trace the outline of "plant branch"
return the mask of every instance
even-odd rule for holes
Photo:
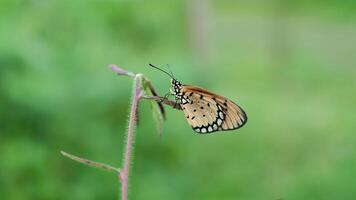
[[[109,171],[114,172],[120,174],[120,169],[116,168],[104,163],[97,162],[83,158],[67,153],[63,151],[60,151],[60,152],[62,155],[67,157],[73,160],[78,162],[92,167],[99,168]]]
[[[84,164],[93,167],[101,168],[107,170],[116,172],[119,178],[121,185],[121,200],[128,200],[128,184],[129,174],[132,158],[134,135],[134,130],[136,126],[136,120],[138,116],[138,105],[141,98],[152,100],[156,101],[158,105],[158,109],[154,110],[159,112],[159,118],[162,122],[164,119],[164,109],[162,103],[170,106],[176,109],[181,109],[179,105],[175,102],[170,100],[163,97],[156,96],[157,94],[149,80],[145,78],[142,74],[136,74],[132,72],[127,71],[115,65],[109,65],[110,68],[119,75],[123,75],[128,76],[134,79],[133,86],[133,92],[131,102],[131,106],[130,110],[129,119],[128,129],[126,137],[126,143],[125,143],[122,168],[120,169],[111,166],[106,164],[93,161],[75,156],[62,151],[61,150],[61,154],[73,160]],[[147,94],[151,94],[154,96],[147,96]]]
[[[109,67],[119,75],[124,75],[129,76],[133,78],[137,75],[136,74],[125,70],[113,64],[110,64]]]

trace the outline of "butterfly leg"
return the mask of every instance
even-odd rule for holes
[[[156,102],[161,103],[168,104],[166,103],[171,101],[171,99],[170,101],[168,97],[172,95],[171,93],[167,93],[163,96],[165,97],[160,97],[159,96],[160,100]]]
[[[142,98],[150,100],[153,100],[159,103],[160,101],[163,104],[170,106],[175,109],[182,110],[182,108],[181,108],[179,103],[175,101],[171,100],[170,100],[167,98],[159,96],[142,96]]]
[[[166,93],[162,99],[161,97],[161,101],[160,99],[159,103],[162,103],[166,100],[170,100],[167,98],[173,94],[169,93]]]

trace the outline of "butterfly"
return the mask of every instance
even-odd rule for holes
[[[201,134],[212,133],[211,132],[232,130],[240,128],[247,123],[247,116],[244,110],[234,102],[226,98],[199,87],[189,85],[185,85],[175,79],[171,71],[171,74],[151,64],[148,65],[165,73],[171,77],[171,94],[174,95],[176,101],[180,106],[183,111],[187,121],[194,131]]]

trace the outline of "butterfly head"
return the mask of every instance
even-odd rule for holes
[[[180,99],[182,98],[182,94],[181,89],[182,89],[182,85],[179,81],[178,82],[175,78],[172,72],[170,70],[170,73],[169,73],[166,71],[151,64],[148,64],[152,67],[161,71],[166,74],[170,77],[171,77],[171,87],[172,87],[170,91],[171,93],[171,94],[175,95],[176,99]]]
[[[171,79],[171,85],[172,89],[171,87],[171,92],[173,95],[177,95],[181,93],[182,84],[178,81],[175,79]]]

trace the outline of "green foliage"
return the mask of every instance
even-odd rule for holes
[[[165,118],[165,111],[162,103],[159,103],[155,101],[150,101],[152,112],[153,117],[156,124],[157,130],[157,131],[161,136],[163,129],[163,125]],[[143,82],[142,85],[145,92],[145,95],[152,96],[156,96],[158,95],[150,81],[146,78],[145,78],[141,81]]]
[[[351,199],[355,198],[356,152],[354,132],[356,92],[355,4],[351,1],[302,1],[291,4],[286,1],[233,1],[218,1],[211,3],[201,22],[194,17],[185,1],[44,1],[1,0],[0,6],[0,197],[7,200],[24,199],[116,199],[119,188],[116,177],[72,162],[60,155],[59,150],[64,149],[71,153],[116,166],[120,166],[131,91],[131,79],[123,77],[119,78],[105,66],[113,62],[130,71],[142,73],[151,80],[160,96],[166,94],[170,86],[167,76],[148,67],[148,63],[164,66],[169,63],[176,77],[184,83],[197,85],[226,96],[240,104],[247,112],[250,121],[241,130],[206,136],[198,135],[191,130],[180,111],[166,108],[167,116],[162,137],[157,136],[149,103],[142,101],[140,105],[140,125],[136,132],[135,154],[130,187],[130,199],[246,199],[250,200],[271,199]],[[191,28],[208,24],[207,32]]]

